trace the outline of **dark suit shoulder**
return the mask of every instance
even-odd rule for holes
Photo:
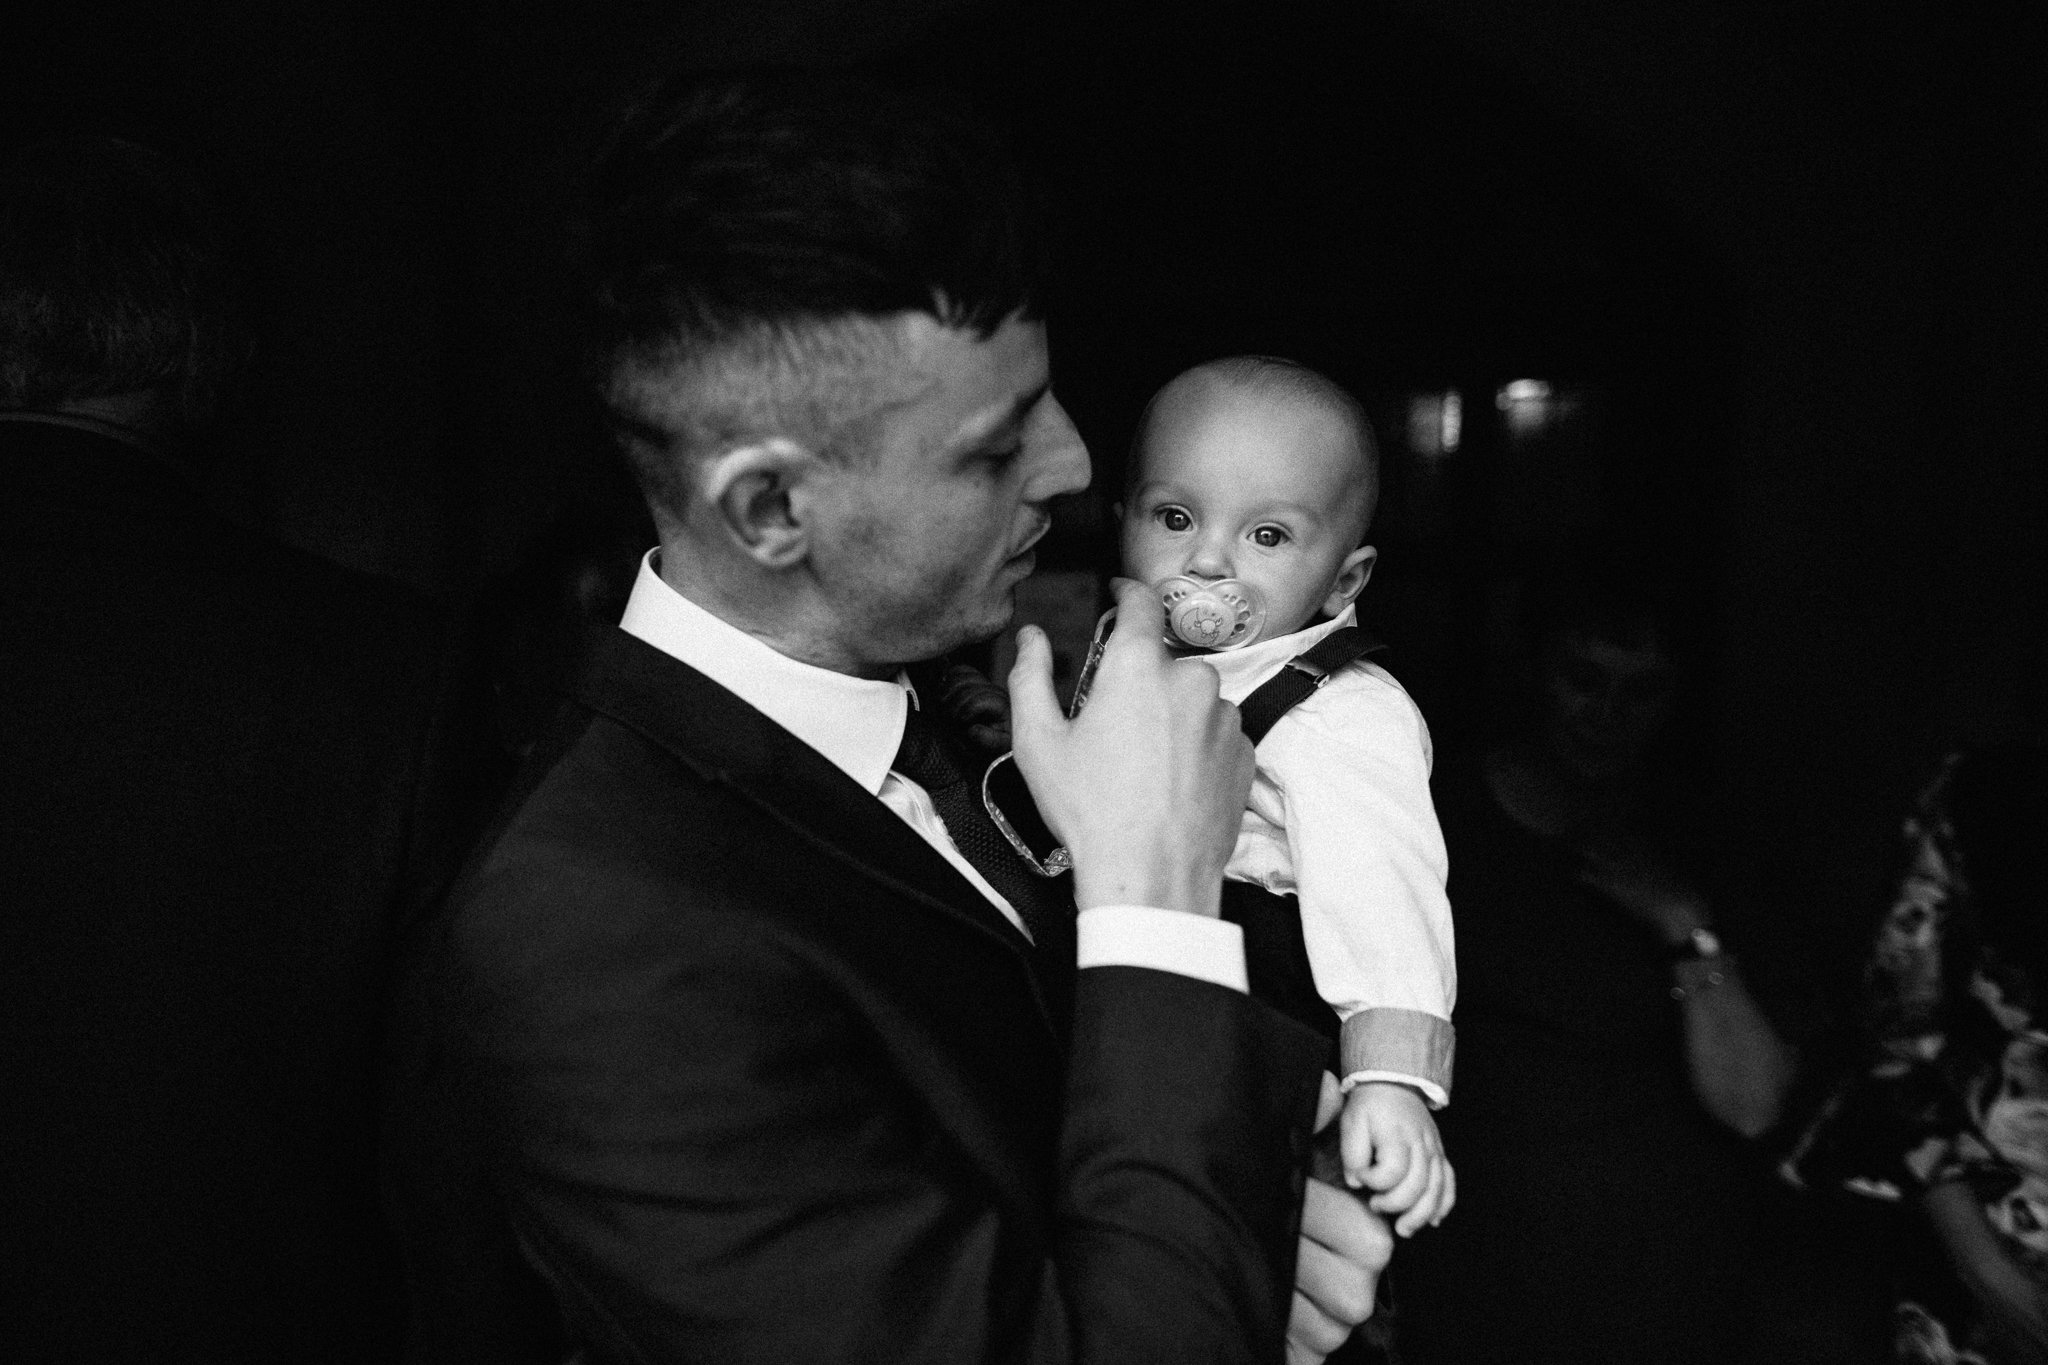
[[[611,718],[572,706],[538,748],[492,830],[480,844],[451,902],[453,945],[472,970],[498,975],[546,974],[550,956],[620,952],[622,967],[633,954],[702,960],[725,934],[765,952],[801,905],[829,896],[852,907],[875,897],[872,889],[842,883],[826,887],[816,855],[790,844],[786,831],[736,794]]]
[[[1015,944],[868,863],[879,854],[859,842],[869,820],[884,857],[908,851],[937,859],[898,817],[818,758],[820,804],[849,814],[844,828],[813,831],[741,791],[727,774],[707,769],[611,716],[579,706],[569,708],[539,747],[452,897],[439,950],[470,999],[470,1018],[492,1017],[509,1032],[470,1035],[487,1047],[548,1047],[542,1020],[571,976],[651,1018],[674,1018],[701,1004],[794,1018],[799,998],[827,1028],[879,1030],[949,1063],[926,1081],[955,1097],[981,1068],[1047,1085],[1056,1068],[1023,953]],[[732,995],[742,981],[754,998]]]
[[[592,874],[710,877],[735,860],[758,855],[758,838],[745,838],[739,825],[750,825],[744,804],[731,791],[610,717],[573,705],[565,709],[524,769],[497,826],[480,850],[476,871],[488,880],[506,870],[554,862]]]
[[[432,1192],[448,1162],[470,1172],[472,1235],[541,1270],[574,1332],[605,1358],[786,1360],[1042,1358],[1063,1359],[1078,1340],[1094,1359],[1242,1360],[1283,1331],[1300,1146],[1315,1101],[1321,1040],[1226,988],[1132,967],[1087,972],[1071,1066],[1040,1014],[1021,955],[945,899],[943,884],[901,864],[935,856],[894,813],[701,676],[627,649],[609,685],[589,689],[542,743],[423,957],[414,1044],[428,1060],[400,1088],[407,1168]],[[452,1339],[507,1314],[444,1260],[423,1330]]]

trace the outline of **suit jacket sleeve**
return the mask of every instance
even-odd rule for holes
[[[1278,1361],[1289,1306],[1301,1163],[1318,1090],[1322,1042],[1249,998],[1207,983],[1141,968],[1095,968],[1081,974],[1063,1104],[1042,1170],[1021,1173],[1042,1199],[1007,1194],[949,1140],[931,1097],[945,1094],[944,1062],[889,1017],[891,1007],[800,935],[764,932],[760,918],[720,912],[718,887],[679,892],[536,858],[483,879],[466,900],[496,926],[487,945],[457,941],[465,1053],[481,1059],[501,1197],[521,1247],[593,1357],[610,1361]],[[636,906],[666,903],[658,923],[686,925],[687,951],[666,951]]]

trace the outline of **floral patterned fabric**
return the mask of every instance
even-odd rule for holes
[[[1966,769],[1982,760],[1952,753],[1944,762],[1905,823],[1906,865],[1863,972],[1862,1061],[1829,1095],[1783,1167],[1793,1184],[1898,1201],[1937,1181],[1965,1180],[2013,1259],[2048,1293],[2048,1010],[2048,964],[2040,950],[2043,885],[2011,876],[2015,839],[2048,840],[2048,829],[2014,829],[2015,811],[1999,808],[1999,785],[1975,781]],[[1971,1304],[1937,1259],[1902,1282],[1895,1336],[1896,1359],[1916,1365],[1977,1365]],[[1980,824],[2008,826],[1982,838]]]

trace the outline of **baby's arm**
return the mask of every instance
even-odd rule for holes
[[[1454,1037],[1449,1018],[1456,994],[1452,931],[1446,888],[1447,862],[1429,791],[1429,740],[1420,714],[1399,687],[1377,675],[1344,675],[1277,725],[1260,750],[1284,801],[1284,824],[1306,945],[1319,991],[1343,1018],[1341,1071],[1349,1094],[1343,1118],[1343,1151],[1348,1178],[1377,1192],[1374,1208],[1405,1213],[1398,1229],[1406,1233],[1449,1212],[1455,1189],[1429,1109],[1448,1103]]]

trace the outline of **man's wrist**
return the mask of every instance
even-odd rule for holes
[[[1083,911],[1101,906],[1138,905],[1155,907],[1214,919],[1220,916],[1221,872],[1211,875],[1192,874],[1185,867],[1152,867],[1091,869],[1083,856],[1077,854],[1073,876],[1076,907]]]

